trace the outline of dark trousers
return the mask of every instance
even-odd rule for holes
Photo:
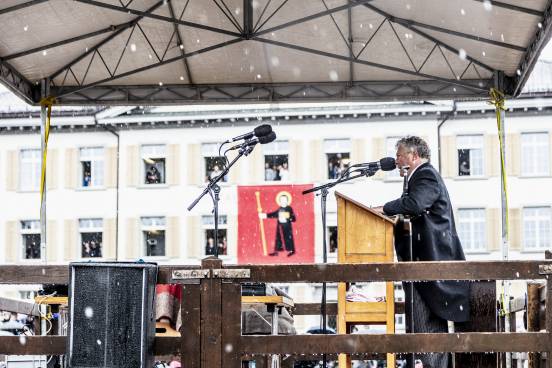
[[[415,287],[413,289],[413,309],[414,333],[448,333],[448,322],[432,312],[423,299]],[[450,353],[430,353],[426,354],[415,354],[415,359],[421,360],[424,368],[448,368],[450,356]],[[410,303],[408,291],[411,283],[403,283],[403,287],[405,291],[406,332],[411,334],[410,327]]]

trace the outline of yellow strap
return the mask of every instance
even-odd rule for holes
[[[503,188],[505,195],[505,209],[506,213],[505,232],[507,244],[509,239],[509,211],[507,185],[507,177],[505,165],[504,152],[503,131],[504,127],[500,112],[505,110],[504,104],[505,100],[504,94],[495,88],[491,88],[490,93],[490,104],[494,105],[495,109],[500,147],[501,173]],[[503,316],[507,315],[509,308],[507,308],[505,297],[505,290],[503,287],[501,294],[501,307],[498,315]]]
[[[51,114],[52,107],[55,102],[55,97],[42,98],[39,104],[43,107],[47,107],[47,117],[45,129],[44,146],[44,150],[42,160],[41,175],[40,190],[41,206],[44,198],[45,186],[46,168],[47,150],[49,135],[50,128]]]

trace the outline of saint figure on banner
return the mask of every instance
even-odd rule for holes
[[[297,220],[292,207],[290,206],[292,197],[290,193],[286,191],[281,191],[276,196],[276,202],[279,206],[279,208],[272,212],[266,213],[259,213],[259,218],[261,219],[272,218],[277,219],[276,224],[276,230],[274,250],[269,256],[277,256],[280,251],[286,250],[289,257],[295,254],[295,248],[292,223]]]

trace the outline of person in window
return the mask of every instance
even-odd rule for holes
[[[95,241],[91,239],[90,244],[90,249],[89,256],[92,257],[102,257],[101,252],[101,245]]]
[[[91,175],[89,171],[85,171],[83,175],[83,187],[87,187],[90,186],[91,180]]]
[[[292,223],[296,221],[296,217],[291,206],[289,206],[290,193],[280,193],[278,196],[278,202],[280,206],[277,210],[269,213],[259,213],[259,217],[262,219],[271,218],[276,218],[277,220],[275,242],[275,248],[273,252],[268,255],[272,256],[277,256],[279,252],[285,249],[288,253],[288,256],[292,256],[295,252]]]
[[[279,172],[280,166],[280,165],[275,164],[272,167],[273,172],[274,170],[274,181],[280,181],[281,179]]]
[[[210,179],[213,179],[219,176],[222,172],[219,167],[219,166],[215,164],[212,171],[209,176]]]
[[[397,199],[375,209],[387,215],[401,215],[409,216],[412,224],[412,261],[448,261],[465,260],[465,256],[456,230],[450,198],[443,180],[437,171],[430,163],[430,151],[426,142],[418,136],[401,138],[396,145],[396,167],[407,167],[408,191]],[[425,333],[448,332],[448,321],[463,322],[469,320],[469,283],[465,281],[433,281],[413,283],[413,304],[414,328],[416,333]],[[415,355],[422,361],[424,367],[447,368],[450,354],[444,353]],[[397,256],[400,261],[409,261],[409,239],[402,235],[394,237]],[[408,299],[405,304],[411,305]],[[402,169],[401,176],[405,176]],[[410,285],[404,285],[405,289]]]
[[[281,182],[282,181],[289,181],[289,175],[288,164],[289,163],[285,162],[279,167],[279,172]]]
[[[90,245],[89,241],[84,241],[82,244],[82,257],[85,258],[90,257]]]
[[[205,255],[215,255],[215,245],[214,238],[210,237],[207,240],[205,247]]]
[[[156,167],[155,165],[151,165],[148,170],[146,174],[146,183],[149,184],[156,184],[160,183],[160,173]]]
[[[276,174],[275,170],[271,167],[269,163],[265,163],[265,181],[274,181],[275,179]]]

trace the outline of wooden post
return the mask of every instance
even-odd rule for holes
[[[241,285],[238,280],[230,283],[222,283],[222,305],[221,314],[224,318],[224,322],[222,328],[222,339],[223,343],[222,350],[222,366],[230,368],[241,368],[241,351],[240,347],[241,329]]]
[[[531,282],[528,282],[527,287],[527,332],[538,332],[540,329],[539,317],[540,303],[540,286],[543,284]],[[528,359],[528,368],[540,368],[541,353],[536,352],[529,352]]]
[[[221,344],[222,338],[222,320],[221,279],[217,278],[208,278],[206,279],[201,279],[201,358],[201,368],[219,367],[223,367],[222,356],[222,348]],[[202,269],[220,269],[222,266],[222,262],[219,258],[210,257],[202,260]]]
[[[182,321],[181,334],[181,366],[189,368],[200,368],[201,352],[201,326],[200,322],[201,318],[201,290],[199,282],[198,284],[186,284],[182,285],[181,317]]]

